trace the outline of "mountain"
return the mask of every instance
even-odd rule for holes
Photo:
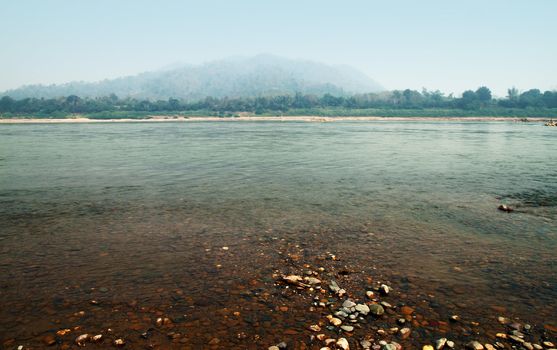
[[[247,97],[296,93],[344,95],[354,93],[374,92],[383,90],[381,86],[361,72],[348,66],[334,66],[310,61],[289,59],[271,55],[259,55],[252,57],[238,57],[196,65],[173,65],[161,70],[130,76],[96,82],[73,82],[57,85],[29,85],[0,93],[0,96],[6,95],[16,99],[32,97],[39,98],[53,98],[62,96],[75,95],[82,97],[91,97],[106,96],[113,93],[121,97],[128,97],[156,99],[180,98],[188,100],[194,100],[208,97]]]

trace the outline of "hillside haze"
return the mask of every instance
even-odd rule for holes
[[[300,93],[321,95],[327,93],[338,95],[379,91],[383,90],[379,84],[360,71],[348,66],[330,65],[310,61],[289,59],[270,55],[259,55],[254,57],[244,58],[237,57],[196,65],[184,65],[141,74],[96,82],[73,82],[56,85],[29,85],[6,91],[0,95],[6,95],[16,99],[29,98],[54,98],[63,96],[76,95],[83,97],[93,97],[106,96],[113,93],[121,97],[156,99],[178,98],[188,100],[195,100],[207,97],[251,97]]]

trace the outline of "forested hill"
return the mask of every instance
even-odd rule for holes
[[[15,99],[34,98],[54,98],[73,95],[88,98],[107,96],[111,94],[138,99],[164,99],[173,98],[190,101],[198,100],[209,96],[217,98],[228,97],[232,98],[285,95],[297,93],[322,95],[327,93],[338,96],[343,96],[356,93],[375,92],[383,90],[381,86],[361,72],[348,66],[333,66],[315,62],[289,59],[270,55],[259,55],[254,57],[244,58],[232,58],[199,65],[183,65],[176,68],[144,73],[132,76],[97,82],[74,82],[58,85],[30,85],[0,93],[0,96],[9,96]]]

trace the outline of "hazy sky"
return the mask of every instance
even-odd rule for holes
[[[75,80],[98,80],[157,69],[176,62],[197,63],[229,56],[265,53],[324,62],[348,64],[360,69],[389,89],[426,88],[459,93],[466,89],[487,85],[500,95],[513,85],[522,90],[528,88],[557,89],[557,0],[386,1],[264,0],[209,1],[71,0],[0,0],[0,91],[32,83],[57,83]]]

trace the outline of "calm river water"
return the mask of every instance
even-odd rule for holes
[[[284,340],[292,348],[320,348],[322,343],[311,345],[308,325],[320,323],[327,311],[313,308],[311,291],[294,292],[277,282],[278,275],[325,268],[318,277],[325,281],[334,278],[353,298],[365,300],[365,291],[378,281],[387,282],[394,289],[387,301],[394,306],[386,318],[364,324],[348,335],[351,344],[395,320],[398,308],[405,304],[415,309],[412,337],[398,341],[413,346],[430,343],[442,335],[463,342],[475,335],[489,340],[497,327],[497,315],[527,321],[551,337],[557,318],[557,130],[537,123],[485,122],[386,122],[198,122],[0,125],[0,341],[7,350],[22,345],[41,349],[54,336],[54,346],[73,348],[75,337],[83,333],[103,334],[103,344],[87,343],[88,348],[102,347],[117,338],[125,339],[127,348],[266,348]],[[510,214],[496,209],[502,202],[516,209]],[[456,326],[447,320],[456,313],[463,321]],[[155,324],[158,317],[170,319],[165,325]],[[70,334],[56,335],[59,330],[68,328]]]

